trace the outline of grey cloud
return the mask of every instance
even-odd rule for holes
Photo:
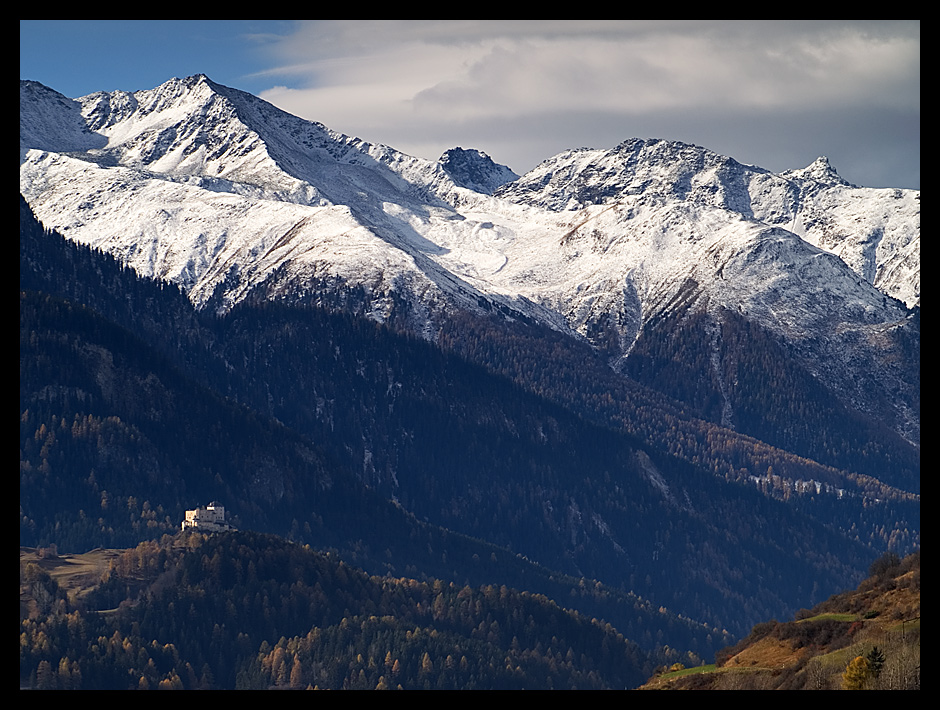
[[[698,143],[746,162],[773,162],[770,169],[803,167],[821,154],[827,154],[850,181],[868,185],[904,178],[897,186],[919,186],[919,21],[842,21],[614,21],[346,21],[304,23],[278,47],[282,74],[295,78],[290,91],[272,92],[286,109],[349,133],[430,158],[457,144],[481,148],[519,172],[563,149],[585,145],[607,148],[628,137],[669,137]],[[848,174],[857,164],[860,175]]]

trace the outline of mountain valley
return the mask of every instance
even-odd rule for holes
[[[35,82],[21,82],[21,369],[21,545],[74,552],[134,545],[175,533],[185,509],[217,498],[237,514],[239,526],[332,553],[369,574],[529,591],[611,625],[644,656],[628,676],[640,683],[653,662],[706,660],[761,621],[784,617],[859,583],[872,560],[888,549],[904,555],[919,549],[919,192],[850,186],[825,159],[779,175],[676,141],[631,139],[610,150],[568,150],[520,177],[478,150],[452,149],[434,163],[337,133],[199,75],[136,93],[96,93],[73,101]]]

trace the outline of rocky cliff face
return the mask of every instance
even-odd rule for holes
[[[491,194],[498,188],[519,178],[517,174],[505,166],[497,164],[487,155],[481,151],[475,150],[468,150],[458,147],[446,151],[439,160],[443,168],[454,180],[460,186],[485,194]]]

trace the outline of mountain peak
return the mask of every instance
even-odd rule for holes
[[[219,87],[206,74],[200,73],[181,77],[174,77],[157,86],[153,91],[159,91],[170,87],[177,88],[191,89],[197,86],[202,85],[212,88]]]
[[[517,180],[519,176],[506,166],[496,163],[485,153],[479,150],[456,147],[446,151],[439,160],[442,167],[458,185],[481,193],[492,194],[498,188],[507,183]]]
[[[28,80],[20,80],[20,150],[33,148],[61,152],[85,150],[103,145],[106,140],[90,131],[82,116],[80,103],[36,81]]]
[[[608,204],[629,197],[646,200],[689,200],[747,212],[743,185],[751,174],[763,174],[767,171],[757,167],[743,165],[732,159],[697,145],[659,138],[629,138],[610,150],[584,149],[563,152],[542,163],[513,184],[501,189],[497,195],[556,211],[575,210],[594,204]]]
[[[850,187],[856,187],[842,178],[831,164],[827,156],[820,156],[812,163],[803,169],[781,172],[781,176],[789,178],[798,178],[811,180],[827,186],[831,186],[840,185]]]

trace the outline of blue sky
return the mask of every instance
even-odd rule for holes
[[[696,144],[774,171],[804,167],[824,154],[845,179],[864,186],[920,188],[920,21],[267,21],[237,20],[75,21],[20,21],[20,78],[37,80],[72,98],[98,91],[150,89],[173,77],[203,73],[219,83],[253,93],[290,112],[342,132],[433,160],[450,147],[478,148],[520,173],[564,149],[582,147],[609,148],[630,137],[674,139]]]

